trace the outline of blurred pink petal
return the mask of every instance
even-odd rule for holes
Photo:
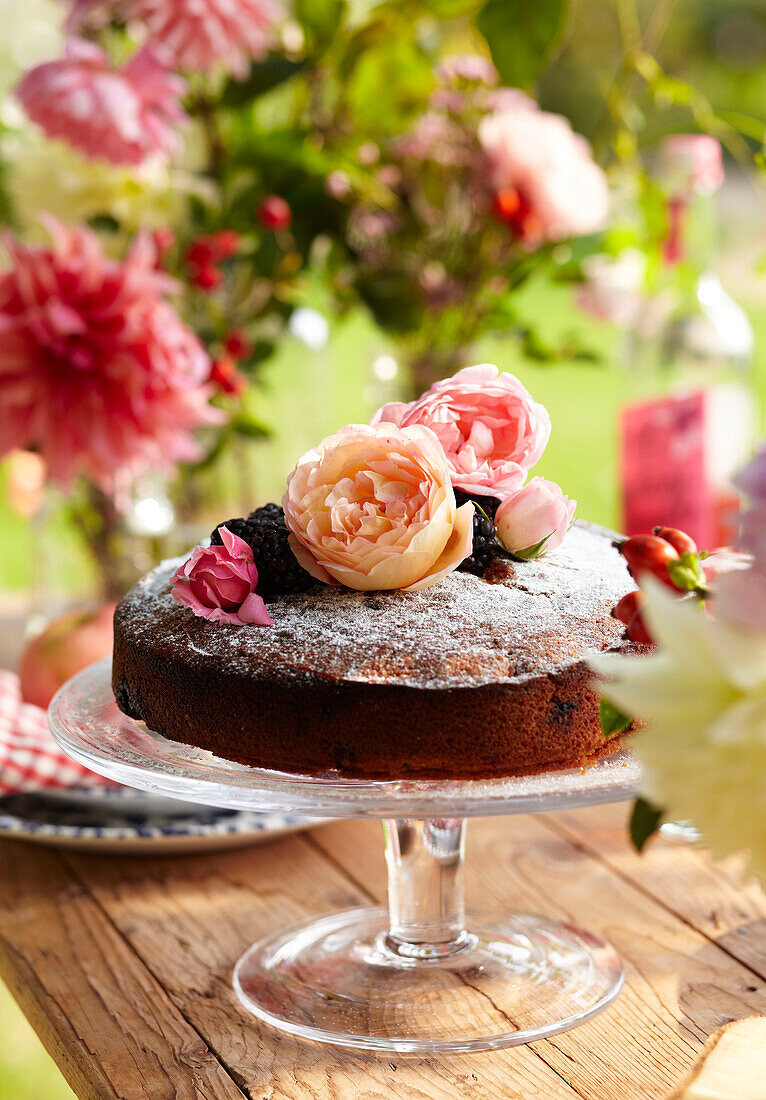
[[[65,58],[39,65],[28,72],[16,89],[16,94],[30,119],[38,124],[49,137],[62,139],[89,157],[101,158],[116,164],[138,164],[151,154],[170,155],[180,147],[177,125],[186,118],[179,102],[186,87],[182,79],[167,69],[163,52],[152,45],[142,49],[121,69],[113,68],[105,52],[98,45],[73,37],[68,41]]]
[[[121,6],[127,17],[141,20],[146,24],[152,41],[161,44],[170,54],[174,68],[189,71],[209,71],[219,63],[235,76],[242,78],[247,75],[250,61],[262,59],[268,53],[274,25],[282,18],[282,0],[124,0]]]
[[[86,475],[109,492],[120,469],[132,475],[149,467],[169,468],[177,461],[194,459],[200,452],[191,433],[201,425],[220,422],[221,414],[208,405],[210,361],[205,349],[164,298],[175,284],[155,266],[155,249],[148,237],[138,237],[124,263],[107,259],[95,234],[86,227],[70,230],[49,218],[53,247],[24,246],[8,232],[3,240],[10,257],[10,268],[0,274],[0,455],[16,447],[35,448],[45,462],[51,479],[66,484],[77,474]]]
[[[520,96],[508,96],[502,107],[487,115],[480,124],[479,137],[487,159],[487,170],[491,187],[499,194],[517,194],[520,206],[528,213],[527,224],[534,226],[534,231],[523,234],[531,245],[595,232],[604,227],[608,212],[608,192],[605,174],[594,161],[587,141],[572,130],[570,123],[562,116],[539,110],[533,101]]]

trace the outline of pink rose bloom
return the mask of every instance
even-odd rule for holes
[[[255,591],[258,579],[258,573],[250,546],[223,526],[220,530],[222,545],[195,547],[191,555],[171,577],[171,595],[176,602],[189,609],[196,615],[210,621],[234,625],[274,625],[263,600]]]
[[[21,245],[10,233],[3,238],[11,266],[0,274],[0,455],[19,447],[36,450],[45,462],[50,478],[64,485],[81,473],[110,492],[118,470],[134,475],[150,468],[170,469],[175,462],[195,459],[201,454],[191,432],[203,425],[221,423],[222,414],[210,406],[210,360],[203,346],[164,298],[176,286],[156,265],[156,249],[148,236],[138,236],[124,263],[105,258],[97,236],[85,226],[71,231],[48,218],[53,247]]]
[[[105,52],[95,44],[81,39],[69,39],[64,59],[40,64],[28,72],[16,89],[16,94],[30,119],[38,124],[49,137],[62,139],[89,157],[101,158],[116,164],[139,164],[152,154],[168,156],[180,147],[178,124],[187,118],[179,103],[186,86],[182,79],[167,70],[156,47],[147,46],[132,57],[122,69],[113,68]]]
[[[502,502],[496,513],[495,522],[499,539],[505,548],[516,557],[526,560],[558,548],[562,543],[572,523],[577,503],[565,496],[559,486],[541,477],[534,477],[525,485]]]
[[[272,42],[274,25],[281,19],[283,12],[282,0],[123,0],[120,6],[126,17],[141,20],[147,27],[151,40],[165,47],[171,58],[173,67],[181,70],[207,72],[219,64],[241,80],[248,74],[250,61],[264,58]]]
[[[511,373],[500,373],[493,364],[482,364],[461,370],[452,377],[436,383],[417,400],[408,404],[396,402],[385,405],[372,416],[371,424],[392,423],[399,427],[422,425],[435,432],[446,454],[453,485],[467,492],[502,497],[521,487],[529,469],[537,463],[547,444],[551,429],[550,418],[544,406],[535,402],[520,381]]]
[[[485,152],[490,185],[497,194],[505,196],[507,207],[509,195],[516,193],[519,209],[524,211],[522,235],[530,246],[543,240],[554,241],[591,233],[603,228],[608,215],[608,192],[605,174],[595,163],[587,141],[573,131],[567,118],[539,110],[532,101],[520,97],[516,102],[509,101],[505,107],[484,117],[479,128],[479,140]]]
[[[346,427],[303,456],[289,478],[283,504],[291,549],[303,568],[321,582],[341,584],[356,590],[419,589],[431,586],[452,571],[472,552],[473,506],[470,502],[457,509],[449,469],[438,439],[426,428],[415,426],[399,429],[390,424],[377,427],[354,425]]]

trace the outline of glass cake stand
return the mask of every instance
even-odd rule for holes
[[[555,772],[533,777],[482,781],[380,781],[344,779],[332,773],[317,777],[282,773],[240,765],[163,738],[123,715],[117,707],[110,686],[109,658],[77,674],[56,695],[49,710],[51,729],[60,746],[78,762],[112,779],[140,789],[217,806],[320,817],[373,817],[383,819],[389,882],[389,906],[355,908],[277,930],[247,950],[234,969],[234,989],[244,1007],[269,1025],[304,1039],[367,1051],[410,1053],[477,1051],[531,1042],[581,1024],[605,1008],[618,994],[624,978],[621,962],[612,946],[567,922],[526,914],[465,912],[463,896],[464,824],[466,817],[540,812],[626,799],[634,795],[639,769],[624,751],[581,771]]]

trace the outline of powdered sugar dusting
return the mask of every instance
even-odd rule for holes
[[[123,631],[138,645],[181,651],[191,667],[292,679],[321,678],[439,689],[518,681],[552,672],[619,643],[624,627],[608,615],[613,605],[633,586],[621,557],[611,544],[612,533],[578,522],[560,549],[533,562],[501,564],[494,584],[466,573],[453,573],[432,587],[421,591],[358,593],[343,588],[319,586],[303,594],[271,600],[268,606],[275,626],[231,626],[205,622],[172,601],[167,580],[180,562],[165,562],[146,577],[127,595],[119,611]]]

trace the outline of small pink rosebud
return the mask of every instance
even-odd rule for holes
[[[222,544],[207,547],[197,546],[171,578],[171,593],[174,600],[198,616],[212,621],[235,625],[255,624],[260,625],[274,625],[263,600],[255,591],[258,575],[251,546],[223,526],[219,528]]]
[[[503,500],[495,516],[495,523],[500,541],[511,554],[524,560],[534,558],[560,546],[573,520],[576,502],[565,496],[558,485],[539,476],[533,478],[524,486]]]

